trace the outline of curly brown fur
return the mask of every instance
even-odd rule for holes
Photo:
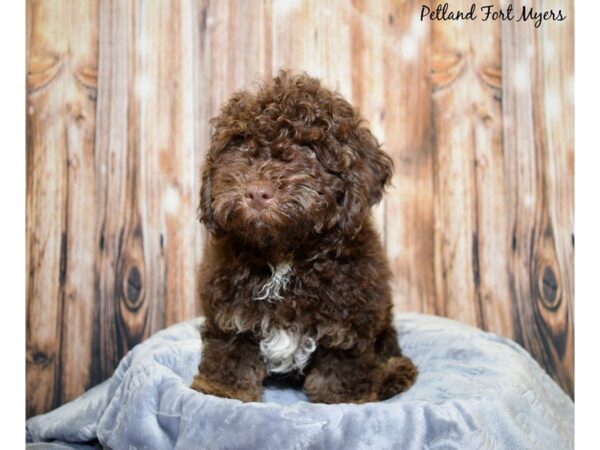
[[[202,179],[200,212],[202,222],[212,232],[199,273],[199,296],[206,318],[202,331],[203,340],[202,361],[192,387],[202,392],[247,401],[259,401],[264,380],[269,373],[298,373],[304,376],[304,389],[312,402],[368,402],[388,398],[411,387],[418,373],[410,360],[402,355],[392,325],[390,275],[385,253],[370,220],[370,208],[380,200],[392,173],[392,163],[355,109],[337,93],[322,87],[317,78],[281,72],[254,92],[242,91],[234,94],[212,121],[215,128]]]

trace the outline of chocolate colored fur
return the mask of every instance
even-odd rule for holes
[[[203,175],[200,210],[202,223],[212,232],[199,273],[199,296],[206,318],[202,331],[203,344],[201,364],[191,387],[205,393],[248,401],[260,401],[263,382],[270,372],[299,374],[310,401],[328,403],[351,402],[360,403],[386,399],[411,387],[418,371],[409,359],[402,356],[391,320],[390,273],[385,253],[369,217],[371,206],[379,202],[392,174],[392,163],[352,106],[338,94],[323,87],[317,79],[283,72],[254,91],[236,92],[212,122],[215,128]]]

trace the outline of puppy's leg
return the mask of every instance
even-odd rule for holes
[[[377,387],[374,382],[374,372],[377,366],[374,352],[361,352],[356,349],[345,350],[339,349],[317,348],[314,354],[304,382],[304,389],[311,402],[320,403],[363,403],[377,400]]]
[[[330,403],[362,403],[387,399],[408,389],[415,381],[417,374],[417,369],[410,360],[402,355],[396,339],[395,331],[391,326],[380,334],[375,342],[362,346],[361,351],[356,347],[350,350],[318,348],[315,353],[305,380],[304,389],[312,402]]]
[[[195,377],[191,387],[197,391],[222,397],[237,399],[247,402],[261,400],[262,384],[267,372],[263,362],[260,358],[258,345],[245,334],[231,335],[207,328],[202,329],[203,342],[202,357],[199,367],[199,372]]]
[[[375,345],[375,351],[379,361],[377,370],[375,374],[375,384],[377,385],[378,399],[384,400],[404,391],[414,384],[418,371],[410,359],[402,355],[398,342],[395,329],[390,325],[378,336]]]

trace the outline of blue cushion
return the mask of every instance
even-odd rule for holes
[[[520,346],[509,340],[447,319],[419,314],[402,314],[394,318],[403,352],[413,360],[420,372],[416,384],[408,391],[385,401],[360,405],[345,404],[329,405],[308,403],[302,392],[291,389],[266,387],[262,403],[247,403],[201,394],[189,388],[200,358],[199,319],[178,324],[156,334],[130,351],[111,378],[74,401],[46,414],[27,420],[27,438],[28,442],[83,443],[97,438],[102,444],[114,449],[131,448],[169,449],[173,448],[254,449],[322,448],[327,449],[408,449],[439,448],[475,449],[491,448],[508,449],[573,448],[573,402]]]

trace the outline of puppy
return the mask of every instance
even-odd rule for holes
[[[243,91],[235,93],[211,122],[215,128],[202,176],[200,219],[211,233],[199,274],[199,297],[206,318],[202,330],[202,358],[192,388],[205,393],[245,401],[260,401],[264,379],[271,374],[295,374],[301,377],[304,391],[312,402],[333,403],[362,403],[386,399],[411,387],[418,370],[400,351],[391,313],[390,273],[384,250],[370,218],[370,208],[380,201],[394,166],[355,109],[339,94],[323,87],[317,79],[283,71],[253,92]]]

